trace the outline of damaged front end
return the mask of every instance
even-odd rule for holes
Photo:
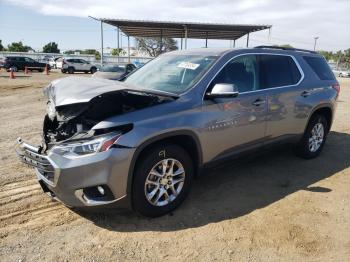
[[[70,78],[66,78],[59,81],[55,81],[43,91],[47,97],[47,112],[44,118],[43,129],[43,141],[41,146],[34,146],[19,139],[17,142],[16,151],[21,161],[35,168],[40,185],[46,193],[69,206],[75,207],[116,205],[120,205],[126,197],[128,170],[136,148],[118,144],[118,139],[126,133],[133,129],[133,112],[172,101],[177,97],[172,95],[135,89],[122,83],[106,80],[98,80]],[[127,121],[115,123],[111,119],[122,114],[130,114],[130,120],[126,116]],[[98,128],[96,125],[103,121],[112,121],[111,126]]]
[[[148,93],[144,91],[136,90],[127,87],[121,83],[117,85],[112,85],[112,91],[104,86],[100,87],[101,91],[97,87],[94,91],[89,85],[85,90],[81,90],[82,94],[81,100],[78,93],[69,91],[65,92],[59,88],[67,88],[66,85],[60,85],[57,82],[56,85],[50,85],[44,92],[48,98],[47,107],[47,113],[45,116],[43,126],[43,149],[45,151],[55,145],[66,142],[68,140],[73,140],[90,139],[95,136],[110,132],[116,132],[124,133],[132,130],[132,120],[130,123],[107,130],[92,130],[93,127],[100,122],[110,117],[124,114],[174,100],[170,95],[159,95],[152,93]]]

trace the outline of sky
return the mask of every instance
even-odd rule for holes
[[[49,42],[57,42],[61,50],[76,49],[100,49],[100,24],[87,16],[103,18],[136,19],[166,21],[208,22],[242,24],[268,24],[272,25],[270,38],[267,30],[250,34],[250,46],[273,44],[289,44],[298,48],[313,49],[314,37],[319,37],[316,49],[334,51],[350,48],[350,0],[295,0],[291,1],[275,0],[179,0],[175,1],[171,0],[121,0],[44,0],[0,0],[0,37],[4,46],[14,41],[22,41],[36,50],[41,50],[44,45]],[[117,33],[114,27],[104,24],[104,46],[115,48],[117,44]],[[208,40],[208,47],[230,47],[230,41]],[[205,40],[191,40],[187,43],[189,48],[201,47],[205,46]],[[243,37],[236,41],[236,47],[244,47],[247,40]],[[123,46],[127,45],[127,40],[123,37]]]

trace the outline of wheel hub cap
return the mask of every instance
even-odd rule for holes
[[[176,199],[179,194],[182,190],[184,184],[185,178],[185,171],[183,165],[177,160],[172,158],[168,158],[158,162],[157,164],[153,166],[146,179],[144,188],[146,199],[147,197],[148,202],[155,206],[163,206],[168,204]]]
[[[309,139],[309,149],[311,152],[315,152],[321,147],[324,137],[324,127],[322,123],[317,123],[313,128],[311,131],[311,133]]]

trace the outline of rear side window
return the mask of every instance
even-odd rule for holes
[[[293,85],[297,84],[301,78],[301,74],[294,60],[290,56],[276,55],[260,55],[259,58],[261,81],[262,82],[261,87],[262,89],[278,87]]]
[[[320,57],[316,57],[304,56],[303,58],[321,80],[334,80],[335,78],[330,68],[326,62],[324,58]]]

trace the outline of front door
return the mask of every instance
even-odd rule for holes
[[[203,109],[203,117],[205,118],[202,135],[202,142],[206,152],[204,152],[205,162],[212,160],[251,148],[262,146],[265,134],[267,106],[267,98],[264,90],[260,90],[259,77],[259,70],[256,56],[247,54],[235,58],[231,61],[222,69],[209,86],[209,90],[216,84],[223,83],[232,84],[238,89],[239,93],[237,97],[227,98],[216,98],[214,99],[204,98]]]

